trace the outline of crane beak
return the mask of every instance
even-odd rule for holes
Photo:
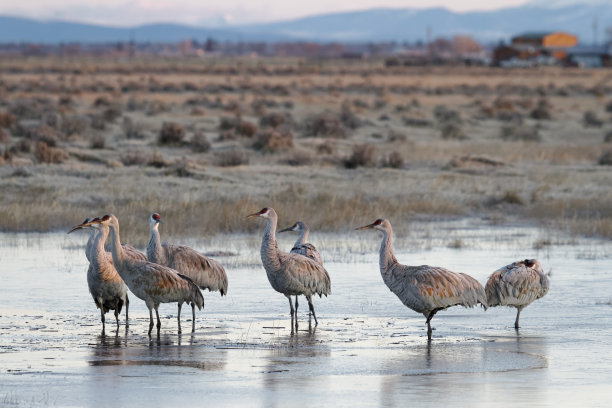
[[[254,214],[249,214],[246,218],[256,217],[260,215],[259,213],[252,213]]]
[[[293,226],[283,229],[277,232],[279,232],[279,233],[283,232],[294,231],[296,230],[297,224],[294,224]]]
[[[83,225],[76,225],[78,226],[74,226],[71,230],[66,233],[69,234],[77,230],[85,228]]]
[[[375,224],[373,223],[371,224],[357,228],[354,230],[359,230],[370,229],[374,228]]]

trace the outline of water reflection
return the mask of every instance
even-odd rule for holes
[[[381,406],[401,406],[406,399],[417,397],[422,401],[441,406],[462,400],[468,406],[505,401],[515,401],[523,399],[537,405],[537,401],[546,401],[547,371],[539,370],[548,367],[548,350],[546,337],[529,337],[517,335],[491,338],[480,341],[460,341],[456,339],[430,342],[407,349],[390,351],[380,365],[381,376],[379,393]],[[521,386],[525,390],[523,395],[516,395]],[[482,381],[487,381],[488,387],[482,388]],[[495,373],[504,373],[498,377],[490,377]]]

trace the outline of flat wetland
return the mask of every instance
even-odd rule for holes
[[[610,406],[612,402],[609,383],[612,289],[612,77],[609,71],[549,68],[506,70],[478,67],[386,67],[383,61],[355,61],[245,58],[227,59],[2,57],[0,65],[0,406],[99,406],[106,405],[255,406],[404,406],[409,401],[422,406],[482,406],[520,404],[531,406]],[[176,333],[176,305],[161,305],[162,329],[159,336],[147,337],[148,312],[143,302],[131,295],[129,329],[122,318],[116,332],[110,316],[105,335],[86,283],[85,233],[64,234],[84,218],[112,212],[119,217],[123,241],[142,248],[148,240],[148,216],[153,211],[162,214],[161,240],[188,245],[221,261],[229,277],[229,296],[205,292],[205,309],[197,315],[196,333]],[[470,274],[483,284],[494,270],[519,259],[538,258],[552,279],[549,293],[522,311],[520,331],[513,330],[515,309],[453,308],[435,315],[433,342],[427,343],[425,318],[406,308],[383,283],[378,268],[379,235],[372,231],[353,231],[379,217],[389,218],[394,225],[396,255],[401,263],[435,265]],[[263,222],[244,217],[268,205],[277,209],[280,229],[304,219],[331,275],[332,295],[315,301],[319,327],[309,327],[305,300],[300,303],[300,329],[292,335],[286,298],[272,290],[258,257]],[[296,236],[281,234],[279,247],[289,250]],[[190,327],[190,313],[183,313],[184,327]]]
[[[280,405],[403,406],[408,399],[423,406],[488,406],[506,401],[533,406],[607,406],[611,401],[607,376],[612,360],[608,351],[612,331],[610,286],[612,282],[612,249],[607,241],[555,235],[552,245],[534,250],[533,243],[543,239],[542,230],[528,227],[498,227],[462,222],[414,223],[410,232],[396,240],[398,260],[410,264],[434,264],[469,273],[483,283],[495,268],[525,257],[537,257],[551,276],[551,292],[522,311],[520,331],[513,330],[515,311],[509,308],[475,309],[452,308],[434,317],[434,338],[428,345],[424,318],[404,307],[383,283],[378,268],[377,248],[381,237],[374,231],[346,231],[341,234],[313,234],[310,240],[319,246],[332,280],[332,295],[314,301],[320,325],[309,326],[304,300],[299,309],[299,330],[292,335],[286,298],[272,290],[258,261],[259,234],[220,234],[207,241],[191,240],[190,244],[204,252],[231,247],[233,254],[216,258],[228,266],[229,296],[205,292],[205,309],[196,315],[196,333],[177,334],[175,305],[161,305],[162,328],[159,336],[147,337],[148,312],[143,302],[131,295],[130,326],[126,329],[122,314],[118,331],[109,317],[106,334],[101,334],[99,315],[87,290],[86,277],[87,262],[83,253],[86,234],[0,234],[1,287],[2,309],[0,316],[0,399],[4,406],[44,406],[161,405],[201,406],[203,400],[215,406],[275,406]],[[293,236],[280,236],[281,248],[290,248]],[[183,313],[183,326],[190,327],[190,313]],[[456,239],[464,243],[462,248],[448,248]]]

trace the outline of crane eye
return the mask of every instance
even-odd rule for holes
[[[381,219],[377,219],[374,223],[374,225],[381,225],[383,220]]]
[[[110,215],[106,214],[108,215],[104,215],[101,219],[101,221],[106,221],[110,220],[111,216],[110,218]]]

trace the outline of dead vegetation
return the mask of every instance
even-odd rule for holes
[[[51,197],[67,219],[77,212],[110,208],[139,210],[146,205],[132,203],[128,195],[144,184],[174,185],[172,193],[158,196],[145,190],[140,195],[165,208],[176,204],[194,212],[210,205],[225,214],[223,224],[233,231],[250,228],[230,218],[229,211],[241,211],[248,205],[275,205],[288,212],[313,216],[307,205],[289,204],[287,200],[300,200],[317,207],[333,206],[331,228],[339,228],[357,217],[350,206],[389,217],[426,216],[465,216],[504,213],[505,217],[562,223],[577,228],[583,220],[589,234],[609,234],[612,218],[602,197],[612,199],[602,186],[611,185],[610,166],[612,87],[606,84],[604,71],[541,69],[514,82],[514,72],[484,68],[453,68],[385,67],[381,61],[357,62],[276,60],[253,62],[237,59],[206,63],[183,60],[132,61],[119,67],[115,61],[24,59],[10,57],[0,61],[0,186],[3,190],[0,207],[16,209],[16,221],[0,220],[0,227],[9,230],[58,228],[55,224],[34,225],[36,217],[50,209],[26,202],[25,197],[40,194]],[[97,201],[75,179],[102,179],[119,171],[126,190],[105,190],[113,199]],[[204,189],[217,201],[193,204],[188,200],[202,200],[188,192]],[[574,202],[581,210],[572,212],[562,201]],[[51,186],[68,197],[66,202],[45,185]],[[26,178],[14,176],[19,169],[30,175]],[[578,198],[590,199],[584,208]],[[366,188],[379,193],[370,196]],[[270,184],[259,184],[260,177]]]

